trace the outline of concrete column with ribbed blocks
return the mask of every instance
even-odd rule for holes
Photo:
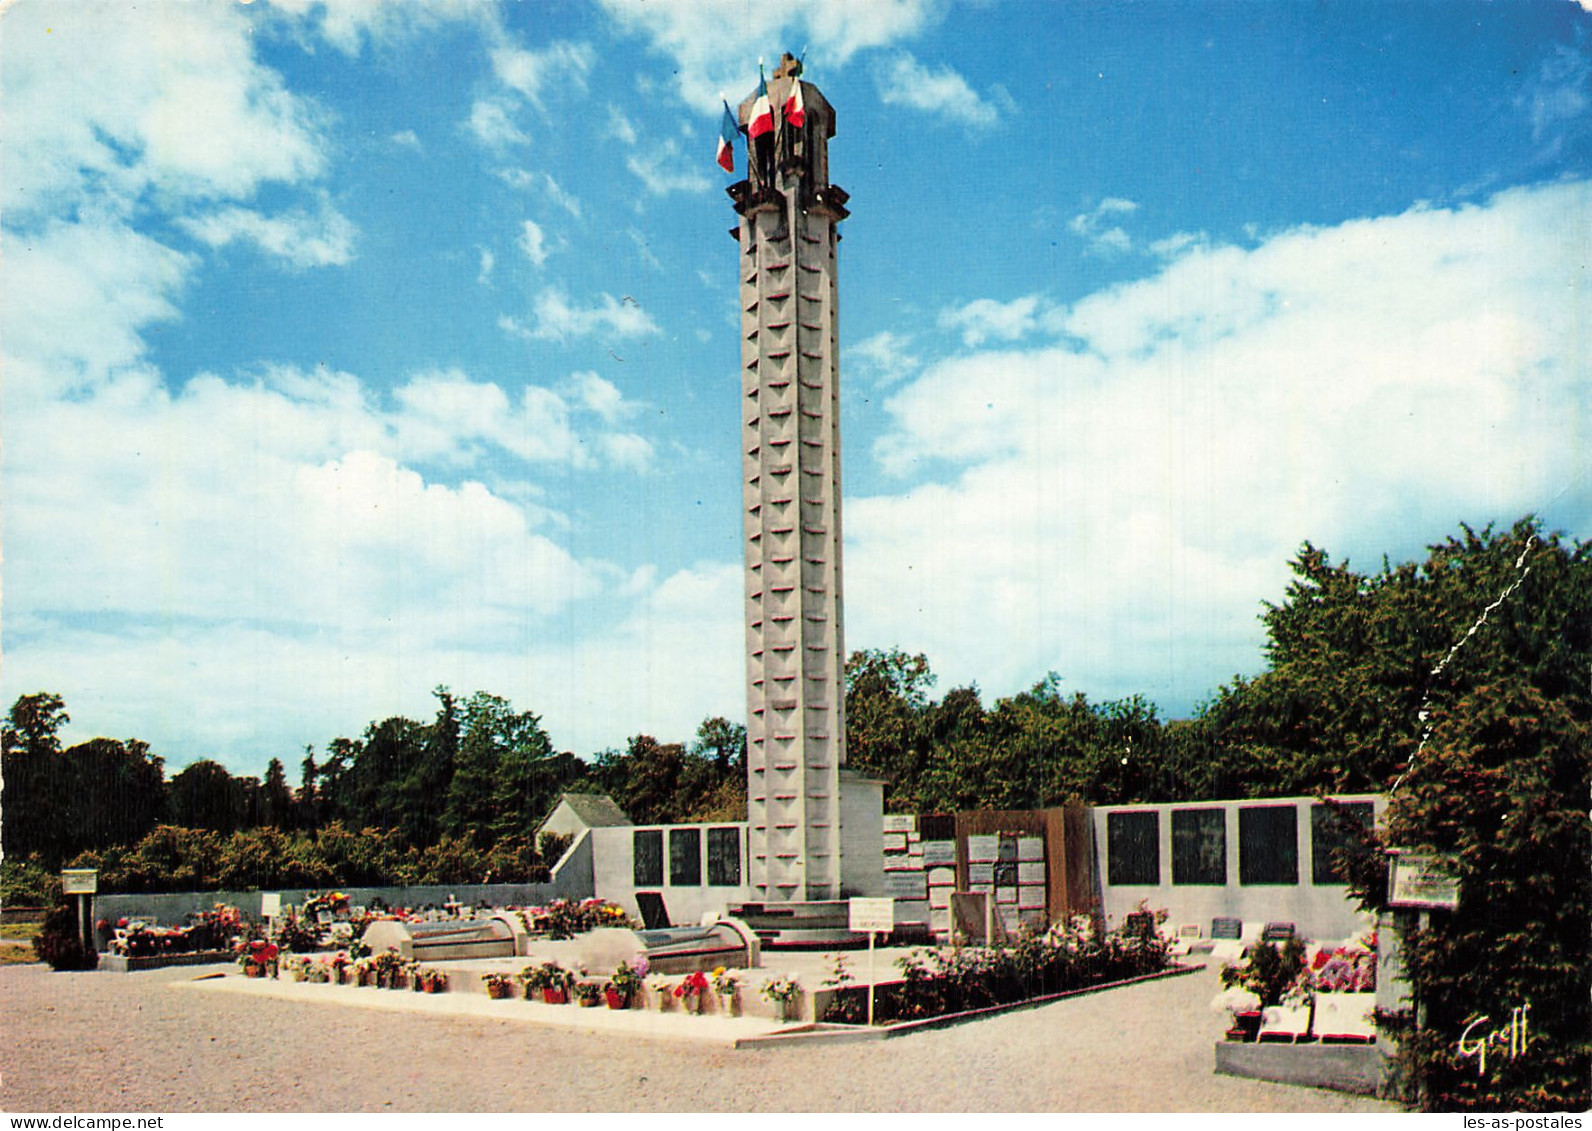
[[[803,83],[806,122],[797,130],[779,112],[799,70],[788,56],[769,84],[778,130],[749,144],[749,178],[729,188],[738,213],[743,491],[749,848],[749,883],[754,900],[775,903],[840,899],[842,892],[840,773],[845,761],[843,604],[836,250],[847,194],[827,181],[827,140],[834,135],[834,112],[817,88]],[[739,108],[742,125],[750,121],[755,95]]]

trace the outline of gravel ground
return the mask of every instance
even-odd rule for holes
[[[53,973],[42,965],[0,967],[0,1107],[9,1112],[557,1111],[1208,1111],[1345,1112],[1398,1110],[1373,1099],[1214,1075],[1212,1046],[1222,1023],[1206,1006],[1218,986],[1213,971],[1132,986],[887,1041],[735,1050],[703,1044],[573,1033],[487,1018],[420,1015],[177,987],[204,967],[135,974]],[[800,1083],[783,1089],[770,1084],[779,1075]]]

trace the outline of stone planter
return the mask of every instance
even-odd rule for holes
[[[606,987],[604,991],[607,1006],[611,1010],[623,1010],[629,1008],[629,999],[628,995],[612,987]]]
[[[546,1004],[555,1005],[563,1005],[568,1003],[569,997],[568,991],[563,988],[544,988],[542,992],[543,1000]]]

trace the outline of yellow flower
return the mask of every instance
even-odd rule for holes
[[[724,966],[720,965],[713,970],[712,975],[715,978],[719,978],[723,976],[726,969]]]

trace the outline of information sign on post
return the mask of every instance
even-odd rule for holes
[[[79,934],[85,953],[92,954],[95,947],[91,925],[92,896],[97,892],[97,869],[65,869],[61,872],[63,895],[74,895],[78,896]]]
[[[849,928],[854,932],[866,932],[869,940],[869,959],[868,1024],[872,1026],[874,1019],[874,992],[875,976],[874,957],[875,937],[877,933],[890,934],[894,929],[894,898],[852,897],[849,902]]]
[[[1452,858],[1435,854],[1417,853],[1396,849],[1389,854],[1388,907],[1455,910],[1459,901],[1459,883]]]
[[[97,893],[97,869],[65,869],[62,873],[63,894],[70,895],[92,895]]]

